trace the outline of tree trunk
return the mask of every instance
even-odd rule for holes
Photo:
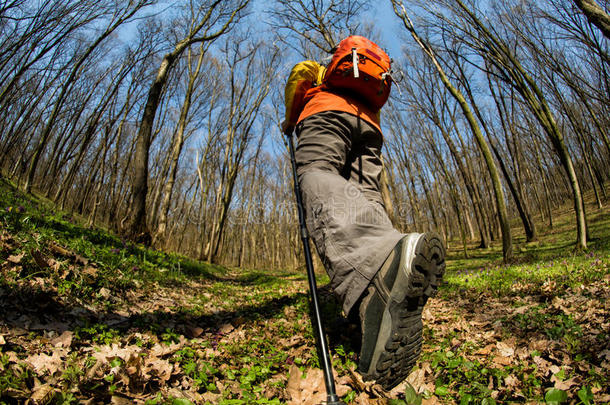
[[[469,86],[467,86],[469,98],[487,134],[493,151],[499,164],[507,184],[515,202],[526,236],[526,241],[531,242],[537,239],[535,224],[532,220],[531,214],[521,193],[519,193],[512,180],[509,172],[500,153],[491,138],[492,136],[482,119],[479,109],[474,102],[474,98],[470,90]],[[497,110],[500,116],[503,130],[508,140],[508,133],[512,131],[512,125],[507,123],[508,115],[504,103],[498,100],[492,84],[491,77],[488,76],[489,87],[497,107]],[[516,181],[520,184],[520,179],[516,175]],[[515,167],[515,172],[518,173],[517,167]],[[517,135],[512,133],[513,138]]]
[[[157,109],[161,98],[161,94],[167,80],[169,73],[174,62],[184,49],[183,47],[177,47],[173,52],[165,55],[157,72],[156,78],[149,90],[136,141],[135,155],[133,160],[134,170],[134,175],[132,187],[132,191],[133,201],[131,207],[131,220],[128,226],[128,231],[127,236],[139,242],[150,243],[150,234],[146,222],[146,198],[148,190],[148,160],[152,134],[152,130]]]
[[[594,193],[598,209],[601,210],[603,206],[596,184],[596,179],[592,169],[590,160],[586,146],[584,142],[584,136],[580,131],[576,131],[576,136],[577,134],[578,141],[582,154],[584,160],[584,164],[588,174]]]
[[[610,40],[610,17],[599,5],[595,0],[573,0],[575,4],[579,7],[590,23],[594,25],[603,33],[606,38]]]
[[[258,171],[258,167],[259,157],[262,147],[264,137],[260,136],[255,155],[251,167],[251,176],[249,186],[245,186],[248,190],[247,206],[245,210],[244,218],[241,225],[240,242],[240,249],[238,261],[238,267],[242,267],[245,261],[246,241],[246,236],[247,234],[246,229],[251,227],[249,220],[253,203],[254,194],[256,178]],[[273,205],[277,207],[277,204]]]
[[[536,158],[537,167],[539,171],[545,194],[546,207],[549,220],[549,228],[553,230],[553,217],[550,188],[549,188],[547,180],[547,173],[543,169],[543,164],[541,158],[540,146],[539,146],[537,141],[534,141],[534,150]]]
[[[109,139],[111,128],[107,127],[105,131],[102,147],[103,149],[101,160],[100,179],[97,184],[95,188],[93,200],[92,205],[91,213],[88,220],[87,225],[90,228],[94,226],[97,214],[98,208],[101,202],[98,202],[99,200],[101,188],[104,182],[103,180],[106,173],[106,162],[109,145],[112,141],[109,141]]]
[[[385,210],[392,224],[396,227],[398,226],[396,216],[394,210],[394,205],[391,198],[390,194],[389,185],[389,180],[386,167],[382,156],[382,168],[380,184],[381,194]]]
[[[482,248],[487,248],[489,244],[487,231],[480,201],[480,197],[473,184],[472,169],[471,170],[468,157],[466,157],[466,165],[461,157],[455,144],[446,129],[442,124],[438,116],[434,117],[430,117],[441,133],[458,168],[458,169],[462,176],[465,186],[473,205],[473,209],[479,230],[480,237],[481,241],[479,246]],[[452,121],[457,134],[461,137],[454,118],[452,114]]]
[[[118,230],[117,211],[118,198],[116,198],[117,190],[121,186],[117,183],[119,176],[119,157],[120,159],[119,147],[122,143],[123,139],[123,130],[127,121],[129,111],[131,109],[129,105],[132,96],[133,94],[131,86],[127,92],[126,100],[124,106],[124,114],[118,126],[116,136],[116,146],[112,163],[109,185],[111,189],[109,198],[110,206],[106,215],[105,222],[112,225],[112,227],[115,231]],[[129,166],[132,153],[128,153],[126,165]],[[118,191],[120,194],[120,189]]]
[[[447,184],[455,212],[458,222],[458,226],[464,254],[464,258],[468,259],[468,254],[466,237],[465,228],[462,211],[460,208],[460,201],[456,188],[454,179],[450,175],[446,165],[445,160],[436,146],[434,140],[427,131],[426,129],[422,130],[426,133],[430,149],[431,149],[434,154],[434,158],[433,160],[437,162],[439,166]],[[438,184],[437,180],[434,184]]]
[[[479,226],[480,240],[479,248],[484,249],[489,248],[492,238],[490,231],[490,221],[487,215],[479,185],[475,183],[476,176],[471,157],[466,154],[468,149],[455,118],[452,113],[451,118],[454,130],[465,156],[465,173],[468,180],[468,185],[472,188],[473,198],[473,205],[475,209],[475,213],[478,213],[480,221],[478,224]]]

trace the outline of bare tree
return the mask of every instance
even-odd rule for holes
[[[0,94],[0,104],[4,103],[5,99],[30,69],[50,53],[53,54],[58,48],[66,45],[72,35],[92,22],[105,15],[108,11],[108,4],[101,2],[79,1],[65,1],[55,0],[39,3],[33,6],[30,2],[20,1],[14,1],[9,4],[4,5],[0,19],[3,23],[2,28],[2,38],[0,42],[0,80],[2,84]]]
[[[436,53],[433,49],[425,40],[420,37],[415,28],[403,5],[396,0],[392,0],[396,15],[400,17],[403,22],[404,27],[409,31],[416,42],[433,63],[443,84],[459,104],[468,123],[479,148],[485,160],[490,177],[492,181],[497,211],[502,233],[503,251],[503,257],[506,262],[512,260],[513,253],[511,231],[506,207],[504,194],[498,172],[489,147],[485,140],[479,125],[466,99],[459,89],[453,85],[436,57]]]
[[[163,58],[154,80],[150,87],[140,123],[137,139],[133,165],[134,175],[131,194],[132,200],[130,218],[125,234],[132,239],[150,243],[151,237],[147,224],[146,201],[148,190],[149,152],[152,139],[153,126],[162,91],[167,81],[168,76],[178,59],[192,44],[196,43],[213,41],[230,30],[248,4],[250,0],[227,1],[217,0],[200,2],[197,6],[191,2],[188,12],[189,16],[189,22],[185,36],[176,43],[172,51],[166,54]]]
[[[459,105],[451,104],[452,96],[435,83],[436,69],[428,59],[414,59],[415,55],[409,55],[408,64],[410,68],[408,75],[413,79],[401,84],[406,95],[401,100],[406,103],[418,114],[422,115],[432,122],[441,134],[460,173],[468,195],[471,201],[480,236],[480,247],[487,248],[490,242],[487,222],[483,212],[479,190],[474,177],[474,171],[470,156],[466,150],[460,150],[457,144],[462,142],[457,116]],[[453,132],[455,139],[451,136]]]
[[[311,59],[319,58],[320,54],[328,55],[341,38],[360,29],[360,22],[356,19],[367,6],[367,2],[363,0],[276,0],[273,9],[269,11],[272,18],[271,26],[278,31],[278,39],[294,50],[303,57]]]
[[[608,109],[610,84],[609,78],[610,58],[607,40],[605,47],[603,38],[596,38],[588,24],[578,13],[574,14],[571,0],[550,0],[548,9],[536,7],[533,3],[526,11],[505,12],[505,21],[527,49],[536,65],[545,67],[540,75],[552,93],[557,80],[562,82],[561,87],[568,87],[560,92],[565,94],[568,89],[577,97],[579,103],[588,114],[605,147],[608,157],[610,157],[610,138],[607,127],[602,117],[610,113]],[[543,33],[558,29],[558,33],[552,36]],[[572,46],[565,46],[566,42]]]
[[[576,216],[577,228],[577,248],[584,249],[587,245],[587,232],[585,208],[579,181],[575,171],[573,161],[567,146],[562,132],[558,126],[555,118],[540,87],[519,61],[516,55],[501,37],[494,33],[490,27],[477,17],[475,13],[460,0],[456,0],[458,10],[464,18],[463,21],[471,25],[479,37],[473,39],[477,48],[490,63],[500,72],[504,75],[503,79],[513,85],[530,107],[532,112],[546,132],[559,157],[571,185]]]
[[[215,194],[215,201],[212,219],[213,224],[205,254],[208,261],[213,261],[219,255],[221,240],[228,215],[229,207],[232,201],[234,186],[238,175],[242,167],[243,158],[247,148],[254,136],[253,127],[262,105],[270,91],[272,80],[274,79],[280,54],[278,47],[265,48],[262,42],[250,43],[243,38],[239,38],[234,42],[227,42],[224,50],[226,67],[229,71],[229,96],[224,114],[226,118],[224,149],[220,162],[220,172]]]
[[[87,48],[75,61],[68,75],[64,81],[59,94],[56,99],[51,113],[40,136],[31,159],[24,187],[25,192],[30,191],[35,173],[42,151],[46,146],[57,118],[63,105],[66,96],[69,90],[74,83],[76,77],[81,67],[89,57],[103,41],[107,38],[120,26],[131,19],[140,9],[150,4],[150,0],[140,0],[135,3],[131,2],[124,8],[119,6],[114,11],[109,23],[104,30]]]
[[[168,176],[162,187],[160,187],[162,198],[159,209],[159,215],[157,229],[155,233],[155,240],[161,247],[164,243],[165,234],[167,227],[168,215],[175,182],[178,169],[178,164],[182,151],[185,139],[185,134],[187,126],[189,122],[189,116],[193,100],[193,95],[207,52],[210,42],[201,42],[198,52],[198,56],[195,59],[191,49],[188,50],[187,62],[188,76],[188,81],[180,114],[176,129],[172,138],[169,155]],[[207,90],[211,87],[204,84],[204,93],[197,95],[197,100],[199,104],[205,103],[209,96],[205,94]]]

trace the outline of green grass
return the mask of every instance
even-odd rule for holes
[[[306,277],[304,272],[229,269],[132,244],[100,229],[87,229],[78,218],[58,211],[46,200],[23,195],[14,186],[0,178],[0,263],[5,263],[0,278],[0,304],[7,305],[5,314],[20,313],[36,322],[64,322],[71,335],[71,346],[60,352],[63,361],[54,375],[33,369],[26,361],[34,352],[51,356],[57,349],[53,342],[63,330],[21,328],[0,330],[7,343],[0,346],[0,404],[25,400],[40,383],[51,385],[49,404],[69,404],[92,398],[107,404],[117,396],[139,395],[146,404],[285,404],[288,371],[295,365],[303,372],[319,366],[310,320]],[[448,270],[438,298],[428,304],[434,320],[424,328],[424,350],[419,363],[430,368],[425,387],[406,387],[405,392],[388,399],[388,404],[420,404],[424,398],[435,398],[444,403],[485,404],[533,401],[552,403],[594,403],[610,383],[597,355],[610,341],[607,331],[601,330],[610,264],[610,210],[588,207],[591,239],[587,252],[574,252],[574,222],[568,210],[556,216],[554,230],[542,229],[537,242],[526,243],[522,234],[515,230],[515,263],[505,266],[499,244],[484,250],[470,246],[468,259],[452,241],[447,260]],[[335,369],[340,377],[347,377],[357,364],[357,335],[340,314],[340,305],[323,291],[321,300]],[[487,345],[511,340],[526,354],[506,364],[494,363],[495,349],[487,357],[476,354]],[[347,404],[355,404],[359,395],[376,396],[372,390],[354,383],[343,399]],[[111,348],[139,353],[133,357],[115,355],[102,363],[94,357],[101,350]],[[549,350],[538,351],[527,348],[528,341],[551,341]],[[556,389],[552,380],[577,382],[569,389]],[[512,377],[520,382],[512,391],[506,387]],[[319,286],[328,282],[327,275],[318,275]],[[593,314],[583,318],[582,304]],[[558,368],[540,371],[546,363]],[[61,246],[66,252],[58,253],[52,246]],[[480,308],[491,313],[481,319]],[[157,361],[156,370],[147,361]]]
[[[541,288],[551,285],[557,289],[574,287],[580,284],[586,284],[603,279],[609,273],[610,257],[610,208],[599,210],[591,205],[588,209],[588,216],[590,240],[586,251],[578,251],[574,249],[576,237],[574,229],[572,212],[568,210],[554,219],[555,225],[553,230],[543,228],[539,230],[538,240],[528,243],[520,232],[516,232],[514,243],[515,256],[512,264],[503,264],[500,243],[495,243],[491,248],[477,249],[472,244],[467,259],[456,244],[448,252],[445,292],[462,292],[466,290],[477,293],[485,291],[499,296],[506,295],[521,295],[539,292]]]
[[[74,216],[58,211],[41,198],[27,197],[5,180],[0,177],[0,223],[5,231],[19,241],[19,249],[15,253],[25,253],[21,277],[40,275],[40,267],[35,262],[32,252],[39,251],[50,256],[49,244],[56,244],[81,257],[98,267],[100,275],[98,281],[108,288],[117,289],[127,289],[134,286],[133,282],[142,283],[159,283],[167,285],[193,277],[208,279],[222,278],[228,271],[223,267],[178,256],[136,245],[100,229],[83,227]],[[7,252],[0,252],[0,259],[7,260]]]

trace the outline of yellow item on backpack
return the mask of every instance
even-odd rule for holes
[[[289,135],[293,130],[306,101],[305,98],[307,92],[311,89],[321,84],[326,70],[327,69],[315,61],[307,60],[296,64],[292,69],[285,87],[285,119],[281,126],[284,133]]]

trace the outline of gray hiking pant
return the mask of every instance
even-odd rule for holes
[[[297,171],[305,208],[307,228],[330,278],[330,285],[343,302],[343,310],[347,314],[365,290],[393,248],[404,235],[394,229],[384,209],[380,191],[382,135],[375,127],[351,114],[337,111],[325,111],[306,118],[297,125],[298,145],[296,149]]]

